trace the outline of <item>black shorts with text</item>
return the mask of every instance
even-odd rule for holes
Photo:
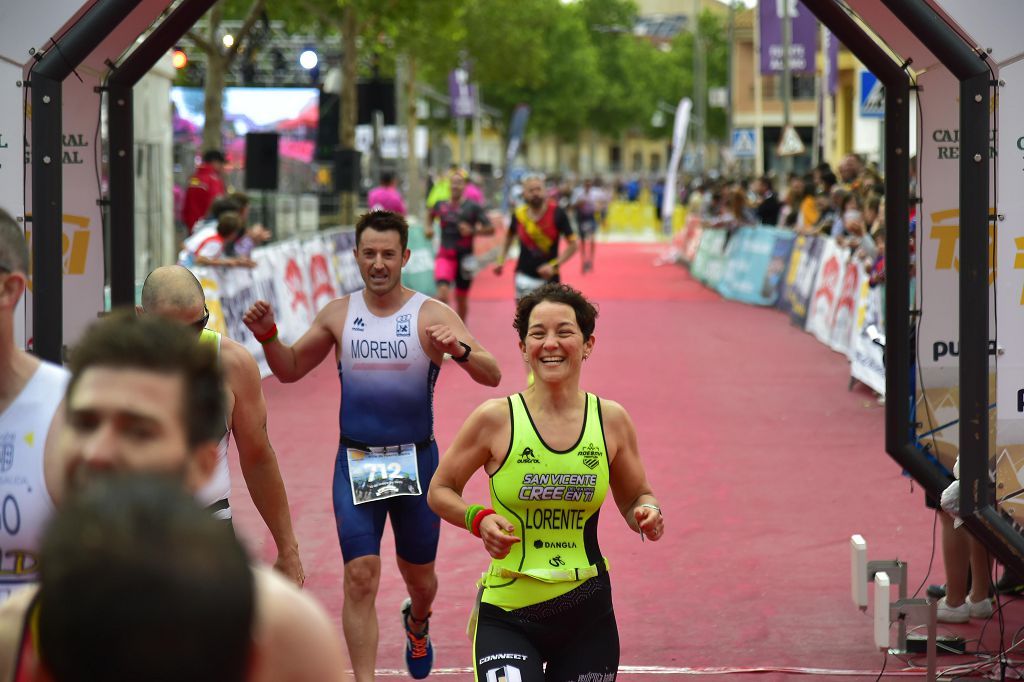
[[[591,579],[562,596],[520,609],[508,611],[487,603],[481,603],[474,645],[474,659],[477,682],[615,682],[619,660],[619,639],[612,604],[609,576],[605,574]]]

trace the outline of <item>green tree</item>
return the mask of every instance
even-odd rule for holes
[[[599,132],[610,135],[617,135],[626,129],[638,127],[650,119],[658,100],[658,91],[665,89],[659,85],[666,74],[657,72],[655,64],[657,50],[649,43],[632,35],[632,29],[637,19],[637,6],[628,0],[581,0],[579,6],[598,54],[602,85],[599,101],[589,112],[590,124]]]
[[[473,74],[485,95],[487,104],[501,110],[500,125],[505,126],[517,104],[526,103],[531,107],[530,128],[534,132],[553,135],[560,140],[574,140],[587,125],[588,113],[598,100],[602,87],[596,48],[591,41],[584,14],[576,7],[553,0],[472,0],[467,4],[465,49],[473,65]]]
[[[226,74],[244,48],[266,5],[266,0],[220,0],[209,11],[199,25],[205,24],[205,36],[193,29],[187,35],[204,54],[206,61],[204,85],[204,124],[202,140],[203,150],[221,149],[223,144],[223,99]],[[232,44],[227,46],[221,40],[221,24],[226,19],[239,19],[243,21],[241,28],[234,34]]]
[[[592,41],[583,15],[573,5],[565,6],[559,4],[558,9],[552,13],[550,24],[545,32],[549,46],[545,68],[523,88],[532,103],[531,121],[534,127],[540,132],[553,134],[558,140],[572,140],[578,136],[579,131],[588,127],[588,116],[600,101],[603,83],[599,69],[598,52]]]
[[[419,122],[416,104],[422,75],[439,79],[446,75],[465,36],[464,16],[465,2],[453,0],[444,3],[415,0],[392,0],[379,6],[381,32],[390,39],[376,42],[379,63],[387,57],[396,57],[395,71],[400,62],[402,97],[406,133],[410,151],[407,157],[405,174],[409,189],[407,203],[412,212],[418,212],[424,204],[424,184],[421,180],[418,160],[414,152],[415,135]],[[391,68],[392,64],[385,63],[382,68]]]
[[[707,87],[727,87],[729,83],[728,65],[729,45],[725,20],[709,12],[703,12],[699,17],[700,47],[704,52],[707,66]],[[667,72],[678,76],[677,81],[681,94],[670,102],[674,105],[682,94],[689,96],[696,106],[698,96],[707,97],[707,92],[695,93],[692,69],[694,62],[694,34],[689,31],[679,34],[671,44],[668,60],[671,66],[667,68]],[[707,130],[708,138],[724,140],[727,130],[726,112],[722,109],[705,107],[708,113]]]

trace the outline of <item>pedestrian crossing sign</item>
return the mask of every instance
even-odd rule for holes
[[[794,156],[804,154],[806,150],[805,146],[794,126],[790,125],[784,128],[777,151],[779,156]]]
[[[885,108],[885,90],[881,81],[871,71],[861,71],[860,76],[860,83],[859,112],[861,117],[868,118],[884,118]]]
[[[732,149],[733,153],[736,158],[754,158],[756,155],[756,141],[755,130],[752,128],[741,128],[733,130],[732,137]]]

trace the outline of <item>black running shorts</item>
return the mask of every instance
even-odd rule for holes
[[[474,664],[477,682],[615,682],[619,660],[619,641],[612,603],[609,576],[605,574],[586,581],[582,585],[560,597],[520,609],[508,611],[487,603],[481,603],[474,642]]]

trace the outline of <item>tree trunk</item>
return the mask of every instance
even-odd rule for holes
[[[407,205],[410,214],[420,217],[425,203],[424,192],[424,186],[419,174],[420,162],[416,155],[416,132],[418,126],[416,88],[416,57],[407,54],[406,65],[407,65],[404,84],[406,108],[406,132],[408,144],[407,165],[407,180],[408,184]]]
[[[342,63],[342,77],[341,110],[339,119],[339,142],[342,149],[352,150],[355,146],[355,129],[357,121],[358,104],[357,73],[357,38],[358,30],[356,10],[351,1],[343,8],[342,31],[343,58]],[[358,193],[354,191],[342,191],[340,196],[341,225],[354,225]]]
[[[212,49],[207,51],[206,75],[204,85],[204,115],[205,119],[202,140],[203,152],[210,150],[222,150],[222,130],[224,118],[223,109],[223,97],[225,78],[225,60],[219,49],[218,33],[223,14],[222,2],[218,2],[209,11],[209,30],[208,39]]]

